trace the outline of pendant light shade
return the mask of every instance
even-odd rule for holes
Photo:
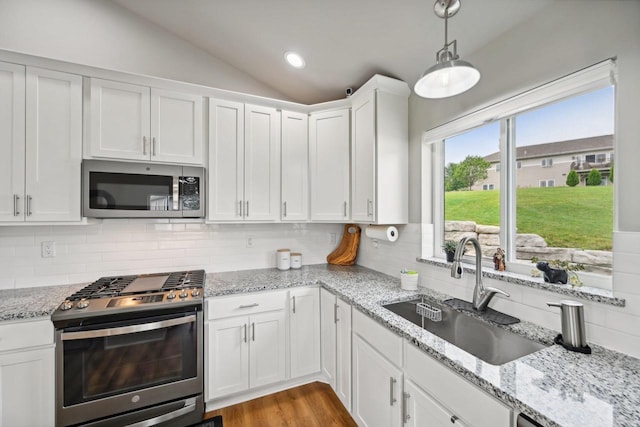
[[[460,0],[437,0],[434,6],[434,13],[445,20],[445,45],[436,55],[436,64],[425,71],[414,87],[415,94],[427,98],[443,98],[453,96],[465,92],[474,86],[480,79],[480,72],[468,62],[460,59],[457,53],[457,40],[448,43],[448,18],[456,14],[460,7]]]

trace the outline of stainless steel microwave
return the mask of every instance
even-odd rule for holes
[[[195,167],[146,163],[133,163],[116,161],[84,160],[82,165],[83,183],[83,216],[93,218],[134,218],[138,217],[153,218],[173,218],[177,217],[192,218],[204,217],[205,196],[204,180],[206,170],[202,167]]]

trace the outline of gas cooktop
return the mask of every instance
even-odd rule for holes
[[[205,282],[205,270],[191,270],[185,271],[149,274],[103,277],[71,295],[64,301],[52,315],[53,324],[62,320],[78,319],[113,314],[132,313],[136,311],[162,309],[169,307],[197,306],[201,308],[203,303],[203,289]]]

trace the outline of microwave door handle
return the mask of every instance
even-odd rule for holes
[[[176,211],[180,209],[180,196],[182,193],[182,184],[179,176],[173,176],[173,206],[172,210]]]
[[[173,326],[196,322],[196,315],[188,315],[190,316],[149,323],[120,327],[87,331],[70,332],[62,333],[60,338],[64,341],[98,338],[136,333],[168,328]]]

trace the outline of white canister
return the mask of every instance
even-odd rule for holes
[[[278,249],[277,251],[276,262],[277,268],[280,270],[289,270],[291,266],[290,251],[289,249]]]
[[[301,268],[302,264],[302,254],[300,253],[291,253],[290,257],[291,263],[291,268],[293,269],[297,269]]]

